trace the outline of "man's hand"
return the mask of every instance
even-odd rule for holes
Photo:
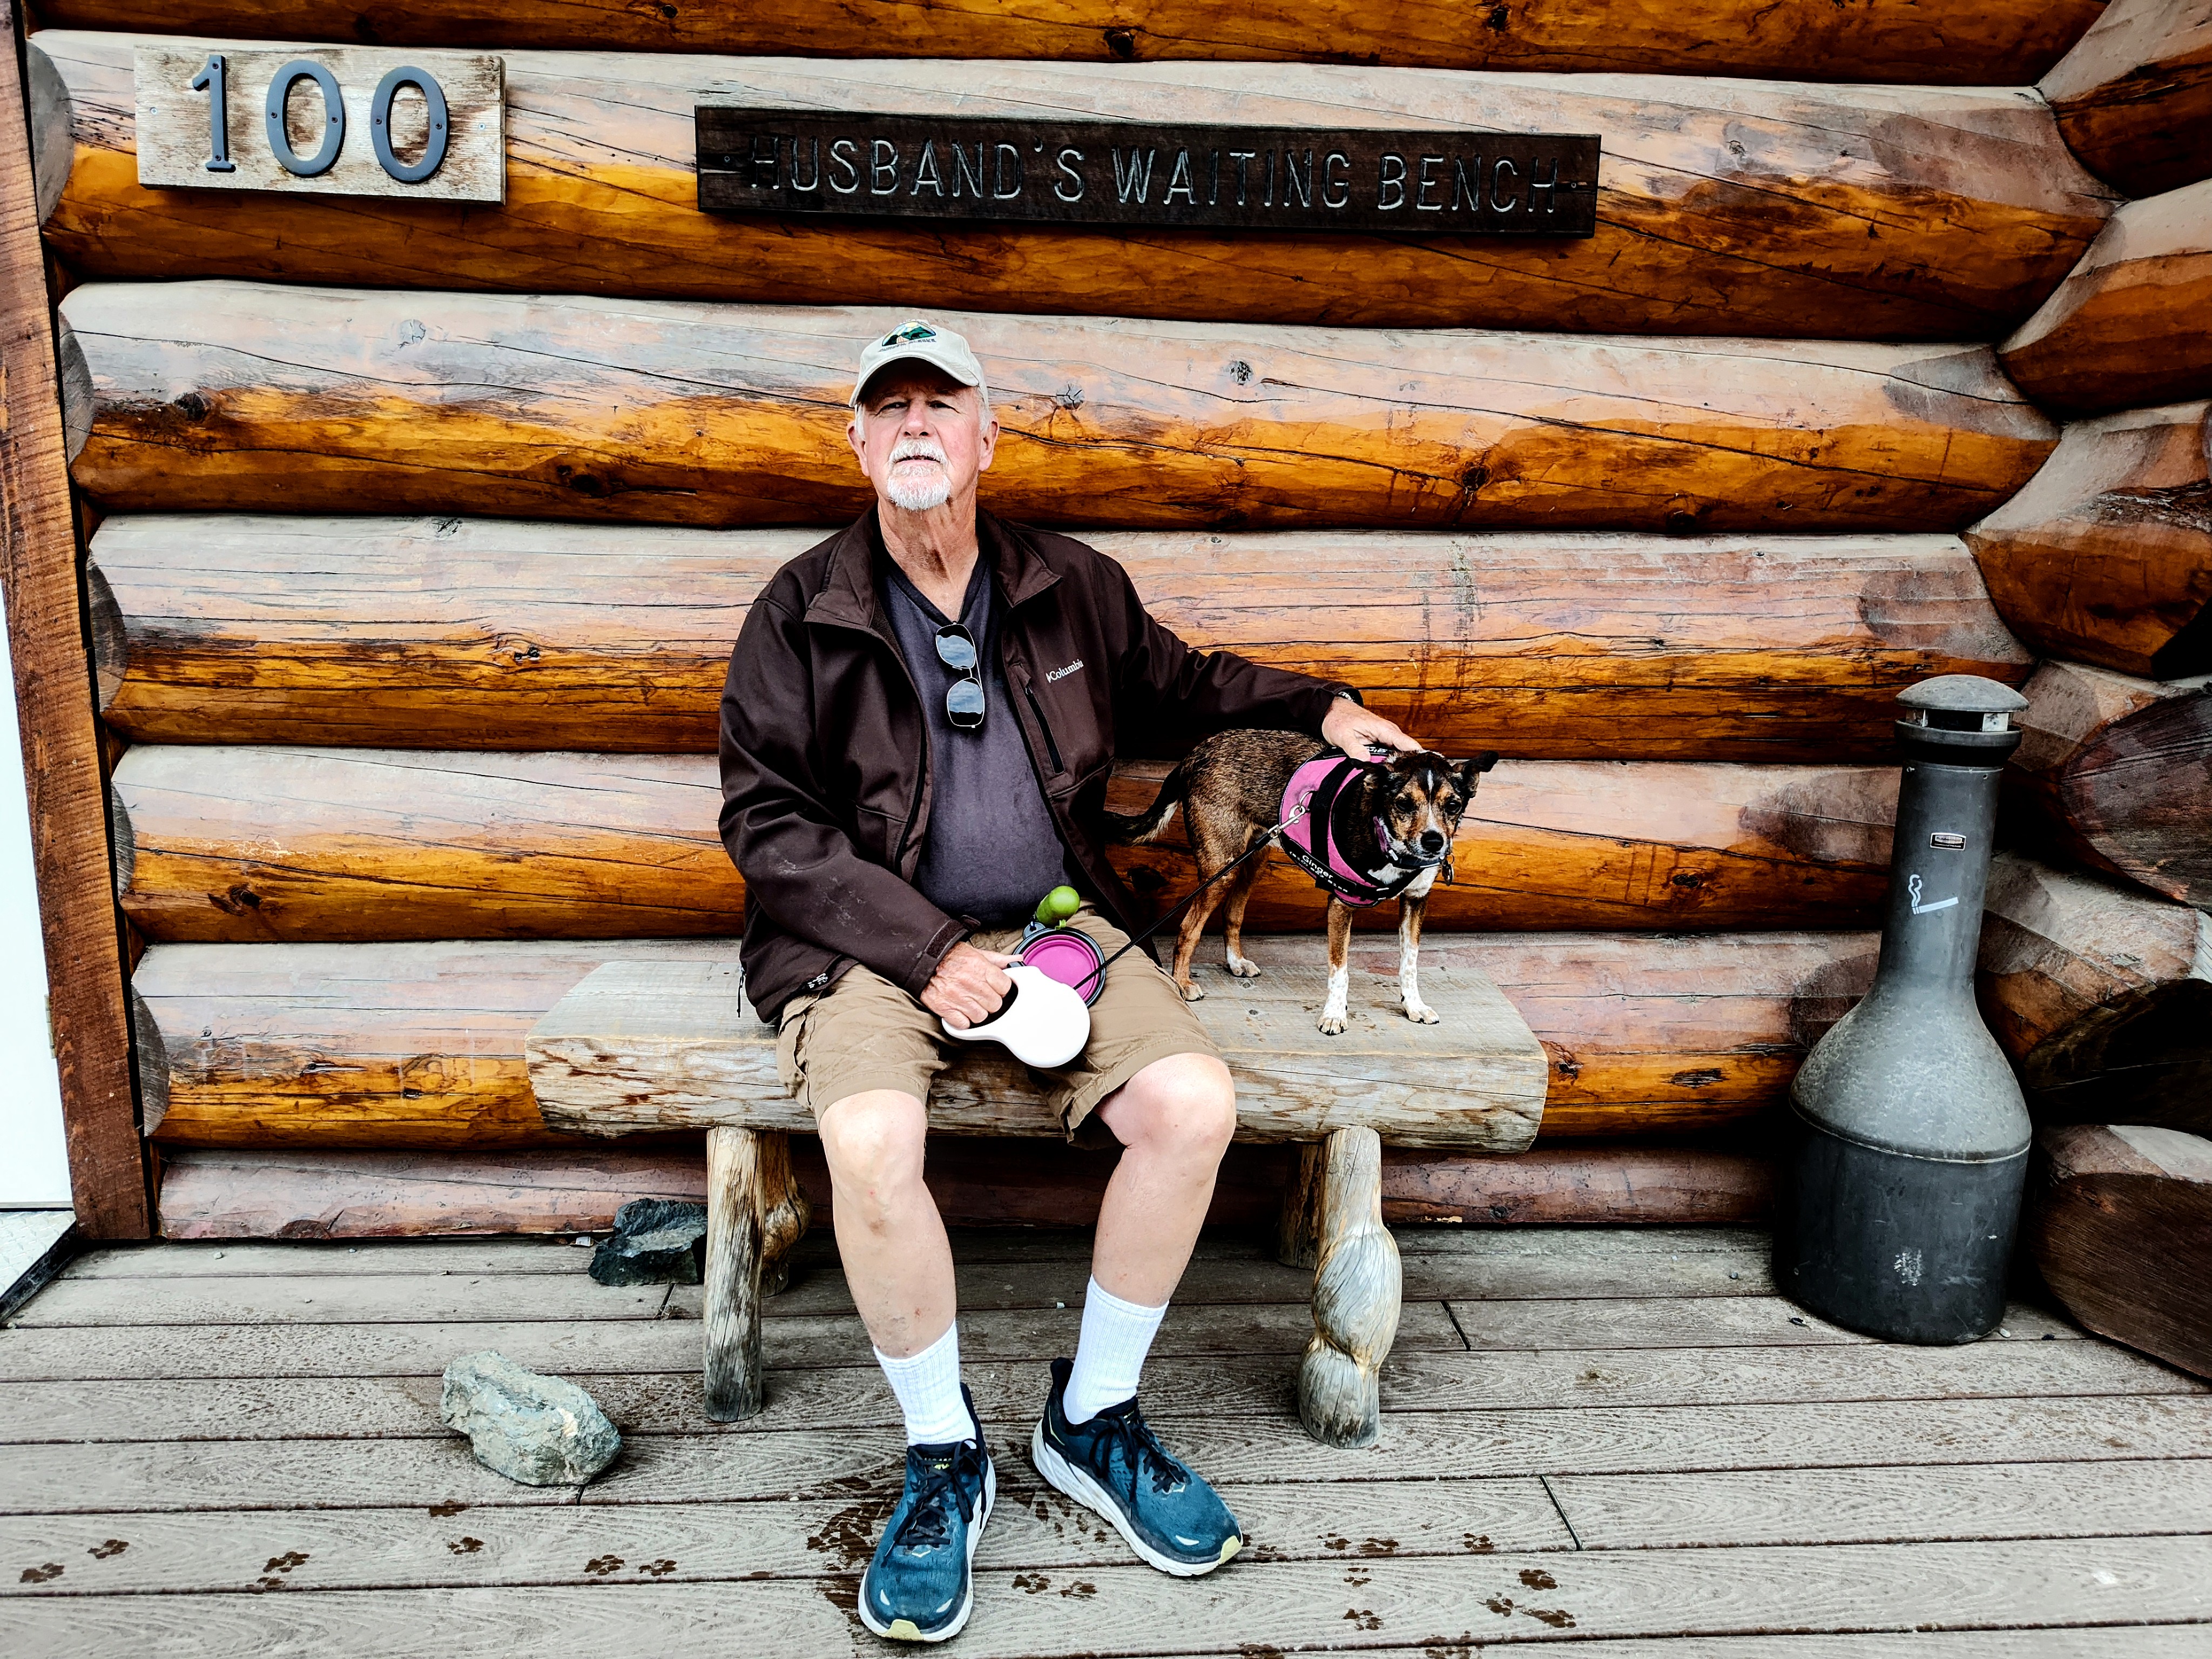
[[[963,942],[954,945],[943,958],[919,999],[924,1006],[959,1031],[987,1021],[998,1012],[1013,983],[1003,969],[1017,960],[1012,955],[985,951]]]
[[[1423,746],[1389,720],[1369,710],[1350,697],[1340,696],[1333,701],[1320,731],[1322,739],[1353,758],[1366,759],[1370,744],[1378,744],[1402,752],[1417,750]]]

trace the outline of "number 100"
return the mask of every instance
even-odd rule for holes
[[[285,64],[271,79],[265,100],[264,127],[269,149],[281,165],[295,177],[312,178],[327,173],[339,158],[346,137],[346,115],[337,81],[327,66],[301,58]],[[410,65],[389,70],[380,81],[370,103],[371,142],[379,164],[388,176],[401,183],[419,183],[434,174],[445,159],[448,140],[448,109],[441,86],[429,72]],[[211,54],[190,86],[210,94],[210,155],[203,166],[212,173],[236,171],[228,152],[227,59],[220,53]],[[422,156],[411,163],[401,161],[393,149],[391,131],[392,105],[398,88],[412,85],[422,94],[428,109],[428,134]],[[313,80],[320,93],[325,118],[319,148],[304,157],[292,145],[284,112],[292,88],[301,80]]]

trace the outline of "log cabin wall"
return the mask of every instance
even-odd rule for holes
[[[1890,702],[1913,679],[1963,671],[2027,686],[2033,703],[2011,812],[2026,850],[1995,881],[1984,979],[1994,1024],[2047,1099],[2092,1103],[2146,1076],[2175,1103],[2201,1095],[2212,957],[2203,921],[2212,554],[2205,464],[2207,242],[2194,7],[2177,0],[1769,0],[1686,10],[1636,1],[1140,7],[690,4],[46,0],[28,49],[43,233],[59,276],[63,388],[75,481],[96,526],[87,574],[122,911],[142,951],[131,988],[144,1129],[163,1157],[161,1224],[174,1235],[593,1228],[624,1196],[697,1194],[696,1146],[605,1154],[542,1126],[521,1064],[526,1028],[600,961],[732,953],[743,887],[714,839],[714,709],[730,643],[764,575],[865,501],[840,435],[856,343],[920,309],[971,335],[1006,431],[983,499],[1006,515],[1085,529],[1185,638],[1353,681],[1374,705],[1446,750],[1498,749],[1431,915],[1431,951],[1481,966],[1524,1012],[1553,1062],[1541,1140],[1519,1164],[1407,1154],[1388,1176],[1393,1214],[1479,1219],[1743,1218],[1764,1200],[1753,1152],[1801,1056],[1870,981],[1894,799]],[[1601,133],[1596,236],[1576,241],[878,226],[706,216],[696,210],[690,112],[698,103]],[[495,50],[505,62],[507,188],[499,204],[147,188],[137,184],[132,46],[270,41]],[[952,1148],[933,1167],[957,1218],[1047,1219],[1103,1178],[1066,1153]],[[1255,896],[1258,926],[1313,929],[1317,894],[1279,870]],[[1259,1217],[1283,1171],[1258,1152],[1224,1182],[1221,1215]],[[1139,896],[1179,895],[1190,865],[1171,844],[1127,856]]]

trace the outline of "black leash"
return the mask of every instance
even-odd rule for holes
[[[1214,874],[1198,884],[1187,896],[1103,962],[1094,974],[1085,977],[1086,985],[1095,980],[1102,988],[1105,973],[1113,963],[1139,945],[1185,910],[1206,890],[1273,844],[1276,835],[1306,815],[1308,806],[1303,805],[1280,822],[1261,834],[1246,851]]]

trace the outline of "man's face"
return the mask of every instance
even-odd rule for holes
[[[927,511],[952,501],[972,501],[978,475],[991,465],[1000,426],[983,412],[980,394],[925,363],[890,364],[868,383],[848,428],[848,438],[862,468],[882,501],[909,511]]]

